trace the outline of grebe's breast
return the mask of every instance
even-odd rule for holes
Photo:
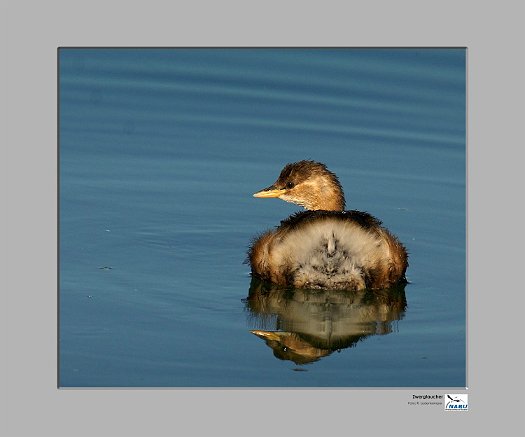
[[[358,211],[305,211],[294,215],[283,221],[278,229],[262,235],[253,245],[249,254],[253,272],[262,278],[281,285],[302,288],[321,288],[358,290],[366,288],[388,288],[403,279],[407,264],[406,251],[399,241],[383,227],[379,221],[367,213]]]

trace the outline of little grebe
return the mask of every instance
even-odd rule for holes
[[[366,212],[356,211],[344,211],[345,203],[343,190],[335,174],[329,171],[324,164],[312,161],[299,161],[285,166],[274,184],[252,195],[261,198],[277,198],[303,206],[307,211],[299,212],[284,220],[276,230],[267,231],[254,241],[248,253],[252,274],[262,279],[279,285],[300,288],[336,289],[345,290],[384,289],[406,281],[405,274],[408,264],[406,248],[388,230],[381,226],[381,222]]]

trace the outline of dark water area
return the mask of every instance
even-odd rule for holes
[[[60,48],[59,52],[59,385],[65,387],[466,387],[466,50],[458,49],[86,49]],[[311,158],[325,163],[341,179],[349,209],[364,210],[379,218],[406,246],[410,255],[406,286],[390,291],[349,293],[278,289],[252,279],[245,255],[252,238],[301,208],[276,199],[254,199],[251,194],[273,183],[285,163]]]

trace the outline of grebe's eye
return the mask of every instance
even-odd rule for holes
[[[287,183],[286,186],[287,189],[292,189],[294,187],[294,183],[290,181],[290,182]]]

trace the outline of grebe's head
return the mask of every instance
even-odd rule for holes
[[[309,210],[324,210],[343,211],[345,206],[344,193],[336,175],[328,170],[324,164],[312,161],[299,161],[299,162],[288,164],[282,170],[278,179],[273,185],[258,192],[253,195],[254,197],[265,198],[279,198],[285,201],[300,205]]]

